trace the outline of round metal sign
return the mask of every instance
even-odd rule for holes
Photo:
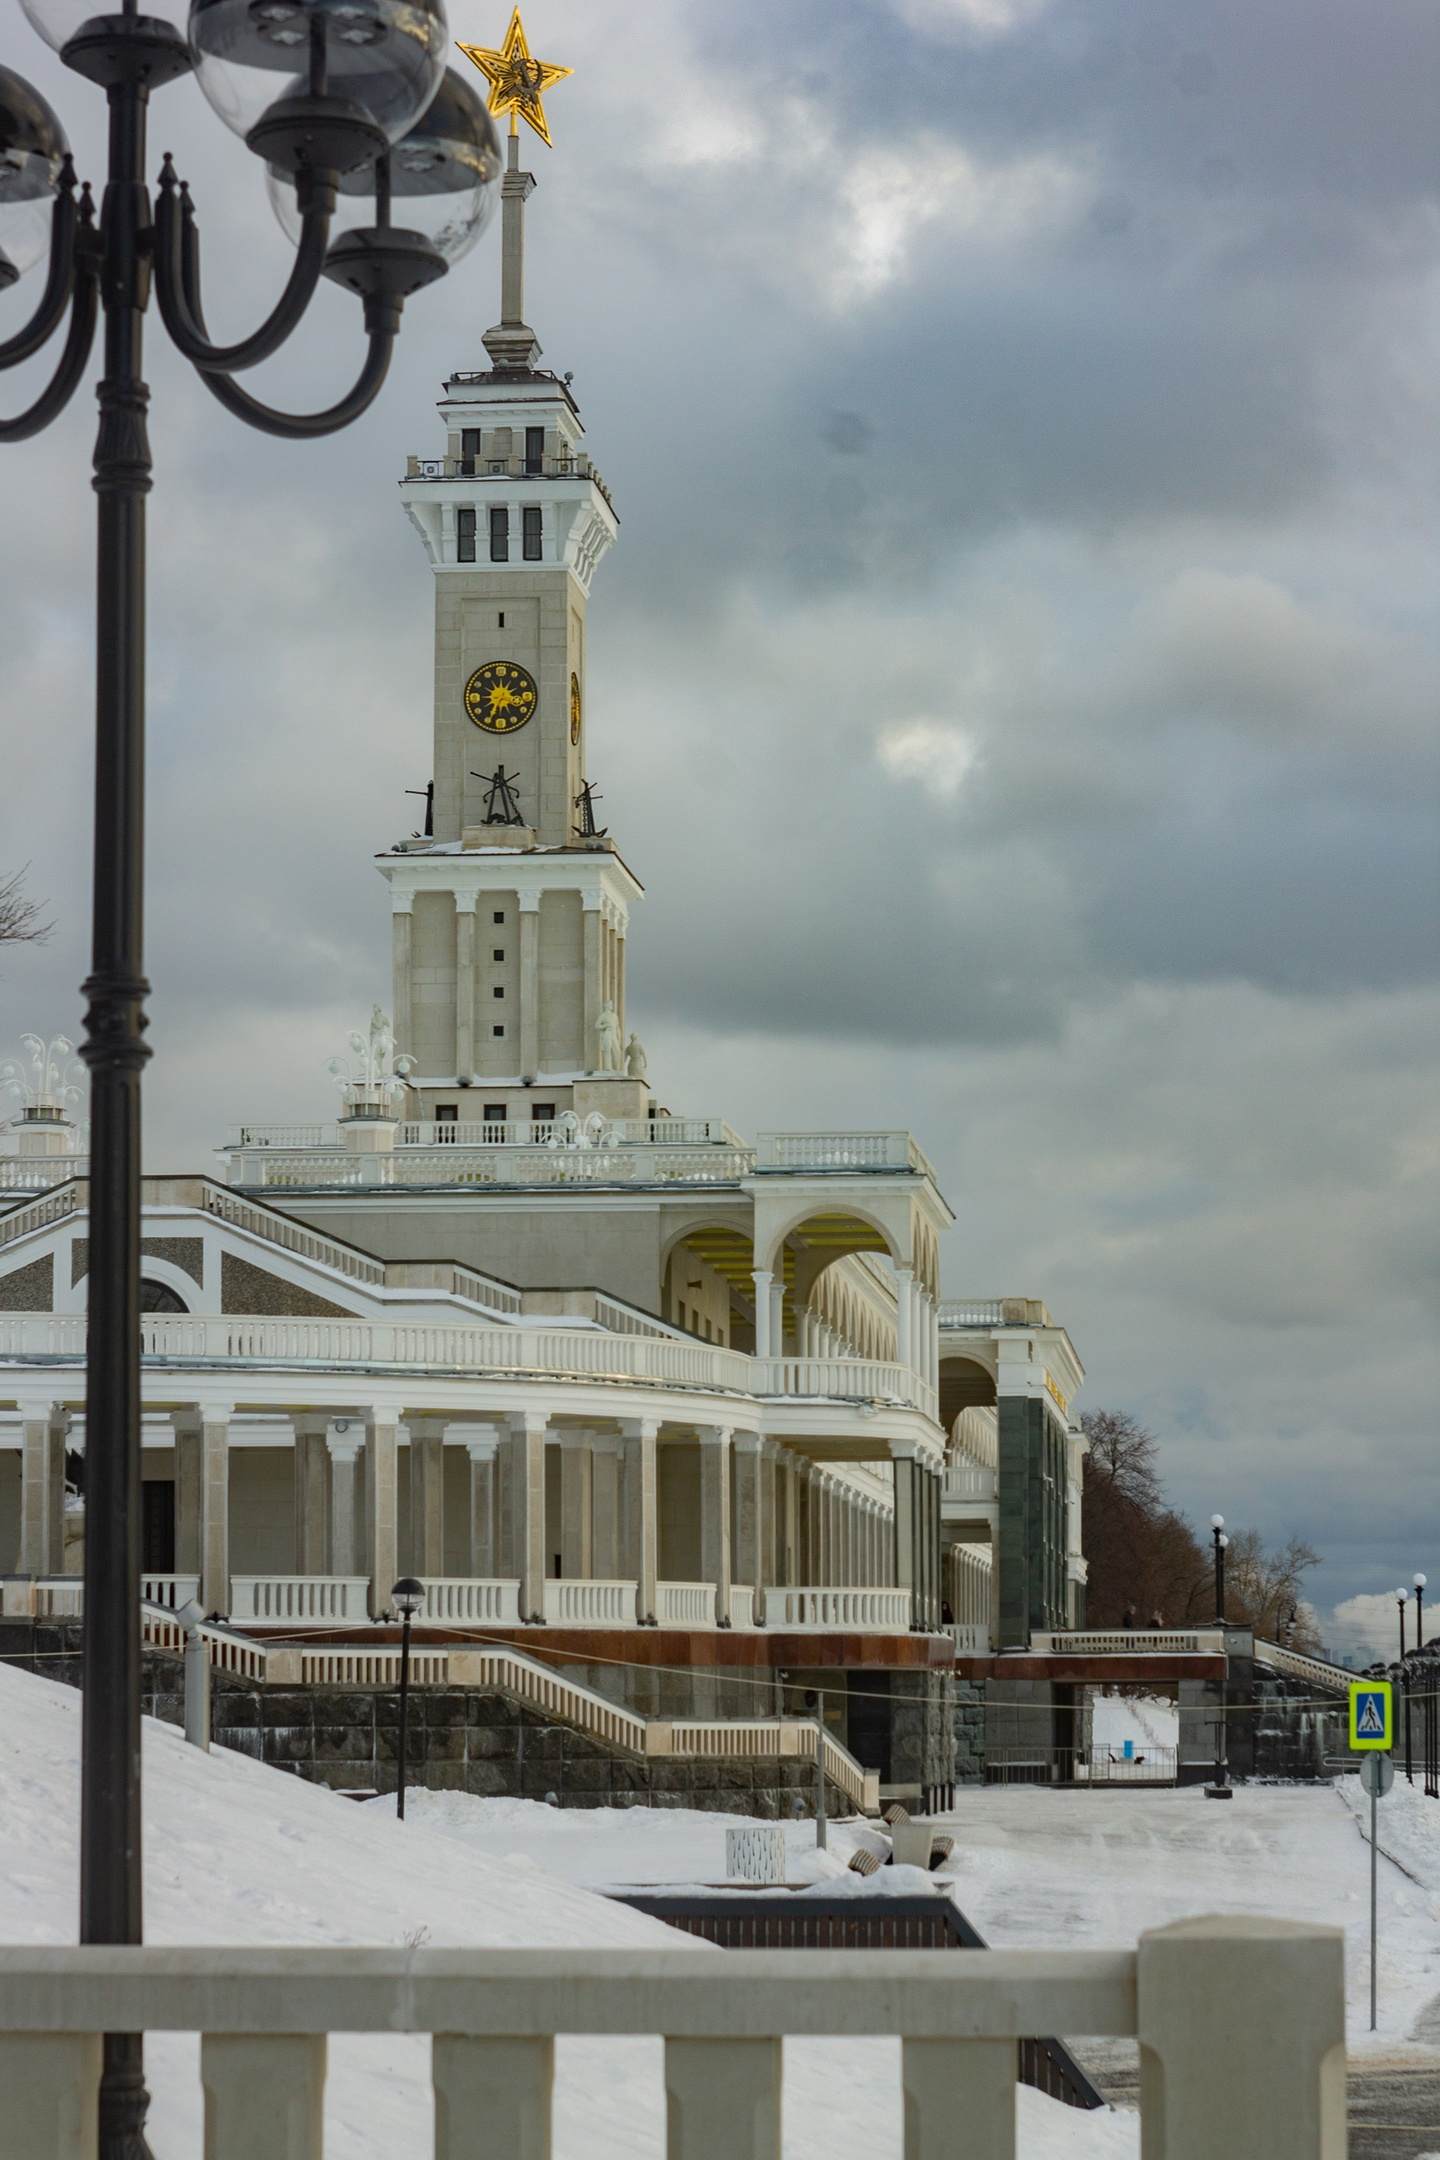
[[[1394,1783],[1395,1772],[1393,1760],[1389,1754],[1375,1753],[1364,1757],[1361,1763],[1359,1775],[1363,1791],[1368,1795],[1383,1797],[1389,1793]]]

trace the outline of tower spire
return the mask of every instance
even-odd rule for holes
[[[516,6],[502,47],[497,50],[461,44],[459,48],[483,72],[490,85],[488,106],[493,115],[510,115],[507,169],[502,186],[502,278],[501,321],[482,340],[495,368],[505,372],[529,372],[542,353],[536,336],[524,320],[524,204],[536,183],[533,175],[520,169],[518,120],[522,117],[548,147],[551,140],[542,96],[573,71],[535,59],[530,53],[519,12]]]

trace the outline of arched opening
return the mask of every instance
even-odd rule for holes
[[[944,1357],[939,1365],[939,1391],[940,1423],[948,1434],[961,1410],[970,1407],[991,1407],[997,1403],[996,1380],[985,1367],[974,1360],[961,1357]]]
[[[186,1314],[189,1309],[175,1290],[168,1285],[153,1278],[145,1277],[140,1282],[140,1309],[142,1313],[157,1314]]]

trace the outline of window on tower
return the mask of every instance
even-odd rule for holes
[[[491,562],[505,562],[509,560],[509,507],[492,507],[489,512],[489,553]]]
[[[463,507],[458,509],[456,516],[457,562],[474,562],[476,558],[476,509]]]
[[[542,555],[542,512],[539,506],[525,506],[522,512],[523,526],[523,559],[529,561],[539,561]]]
[[[495,1025],[492,1029],[492,1036],[495,1038],[503,1038],[505,1030],[503,1025]]]
[[[481,431],[477,429],[464,429],[461,433],[461,463],[462,475],[473,476],[476,469],[476,463],[481,455]]]
[[[543,426],[525,428],[525,469],[527,474],[543,474],[545,435]]]
[[[507,1105],[503,1102],[498,1103],[485,1103],[484,1108],[484,1123],[503,1125],[507,1120]]]
[[[492,948],[492,957],[495,962],[502,963],[505,958],[505,952],[503,948]]]
[[[492,995],[495,1000],[503,1000],[505,996],[505,990],[503,986],[497,985],[492,988]]]
[[[502,924],[506,921],[504,911],[495,911],[493,914],[493,920],[495,924]]]

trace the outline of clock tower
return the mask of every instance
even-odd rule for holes
[[[530,59],[517,13],[502,52],[465,49],[492,79],[491,110],[511,112],[508,166],[502,183],[502,320],[483,337],[489,368],[451,375],[440,403],[444,450],[408,459],[400,498],[426,549],[435,580],[433,833],[389,851],[378,862],[391,887],[395,926],[394,1019],[397,1042],[411,1056],[424,1116],[481,1122],[481,1107],[456,1092],[482,1087],[485,1122],[504,1100],[506,1123],[572,1111],[625,1120],[646,1115],[644,1078],[626,1071],[624,944],[630,906],[642,890],[595,819],[586,772],[586,611],[594,572],[618,531],[610,493],[591,462],[570,382],[541,365],[541,345],[524,318],[524,206],[536,183],[520,166],[517,115],[549,142],[538,90],[566,73]]]

